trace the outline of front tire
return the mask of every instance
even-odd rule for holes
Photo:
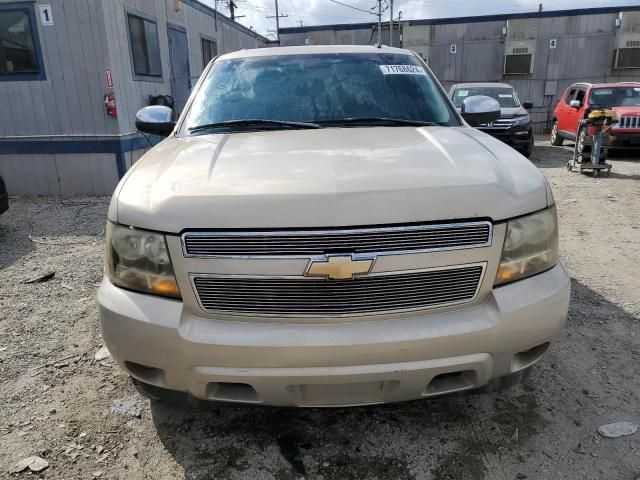
[[[591,146],[586,144],[586,140],[588,136],[588,130],[586,127],[582,127],[578,132],[576,140],[577,145],[576,146],[577,153],[580,155],[588,154],[591,150]]]
[[[533,135],[532,133],[530,141],[523,151],[524,152],[522,152],[525,157],[529,158],[533,152],[534,148],[534,140]]]
[[[556,146],[560,146],[564,143],[563,142],[564,139],[560,136],[558,127],[558,123],[559,122],[555,121],[553,123],[550,141],[551,139],[551,145]]]

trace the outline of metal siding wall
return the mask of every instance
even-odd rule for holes
[[[40,25],[37,13],[37,1],[36,6],[36,26],[41,46],[46,78],[42,81],[0,82],[0,98],[7,107],[0,112],[0,136],[12,136],[108,133],[116,130],[108,127],[104,112],[101,82],[102,75],[96,65],[96,59],[106,58],[105,38],[99,34],[102,18],[95,6],[99,0],[46,0],[52,7],[54,26],[44,27]],[[0,4],[12,1],[0,0]]]
[[[0,174],[6,182],[7,188],[10,194],[34,195],[59,195],[60,191],[56,180],[54,183],[53,179],[57,179],[56,169],[53,155],[44,156],[36,155],[22,155],[18,156],[4,155],[0,155]],[[34,170],[35,171],[44,173],[40,175],[33,175]]]
[[[60,181],[60,191],[62,195],[110,195],[119,181],[114,154],[95,154],[91,155],[79,154],[56,154],[55,161]]]

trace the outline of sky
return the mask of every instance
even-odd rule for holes
[[[638,0],[555,0],[551,1],[539,0],[394,0],[394,18],[400,10],[404,19],[415,19],[514,13],[537,11],[539,3],[543,2],[543,10],[549,10],[613,6],[629,6],[638,4]],[[352,23],[377,21],[377,17],[359,10],[369,11],[373,8],[377,9],[377,0],[338,0],[343,3],[361,10],[340,5],[329,0],[278,0],[280,14],[289,16],[280,19],[280,28],[304,25],[316,25],[342,23]],[[275,19],[267,19],[266,16],[275,16],[275,0],[235,0],[237,6],[236,15],[246,15],[239,22],[248,27],[252,27],[258,32],[273,39],[276,26]],[[219,10],[228,15],[227,0],[216,0]],[[200,0],[201,2],[214,6],[215,0]],[[389,10],[383,16],[384,20],[389,21]]]

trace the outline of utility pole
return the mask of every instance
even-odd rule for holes
[[[236,20],[236,19],[245,17],[245,15],[235,15],[235,9],[239,7],[238,6],[235,2],[234,0],[229,0],[227,4],[228,7],[230,11],[230,14],[231,20]]]
[[[378,47],[381,47],[381,38],[382,18],[382,0],[378,0],[378,43],[377,41]]]
[[[390,24],[389,22],[390,29],[390,33],[389,46],[392,47],[393,45],[393,28],[394,24],[393,9],[393,1],[395,0],[390,0]]]
[[[275,16],[266,16],[267,19],[275,18],[276,20],[276,38],[279,42],[279,19],[289,17],[286,14],[280,15],[278,9],[278,0],[275,0]]]

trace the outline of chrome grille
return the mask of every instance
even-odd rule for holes
[[[640,116],[621,116],[618,123],[617,128],[622,129],[640,129]]]
[[[318,316],[341,316],[425,309],[432,307],[468,302],[476,296],[484,272],[485,264],[474,264],[415,272],[376,274],[345,281],[336,281],[299,277],[279,278],[267,277],[263,278],[205,275],[192,275],[192,281],[203,309],[211,313],[219,313],[253,315]]]
[[[480,128],[489,129],[503,129],[505,130],[511,128],[513,125],[513,119],[505,118],[500,118],[492,123],[482,124],[479,125]]]
[[[470,222],[466,223],[431,225],[419,225],[373,228],[318,230],[289,230],[250,232],[231,232],[227,231],[209,232],[186,232],[182,237],[184,255],[197,257],[218,256],[257,256],[312,255],[332,253],[381,253],[481,247],[491,245],[492,225],[488,222]]]

